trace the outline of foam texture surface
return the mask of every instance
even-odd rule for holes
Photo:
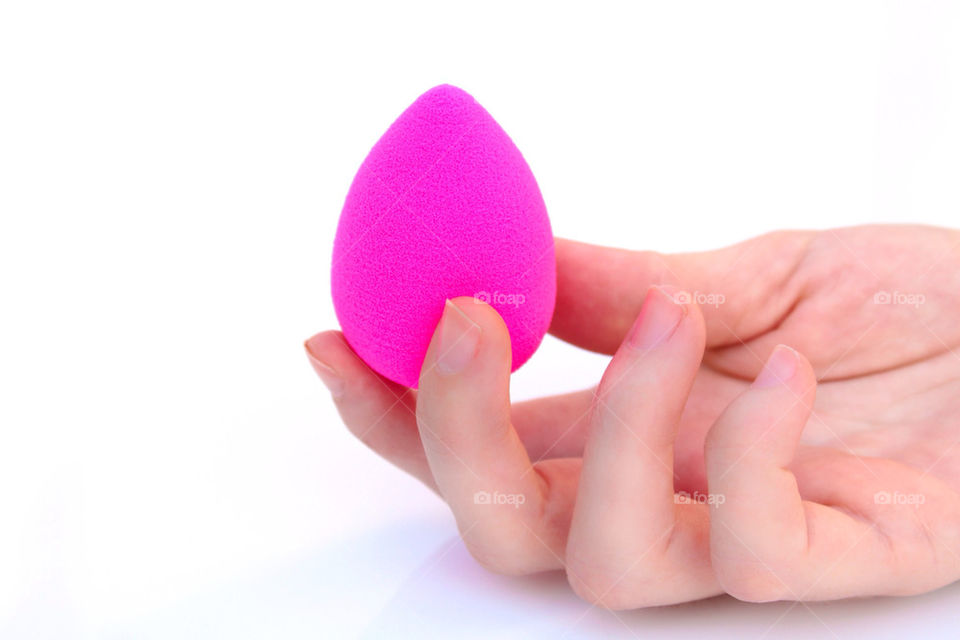
[[[549,327],[555,301],[556,281],[553,238],[544,202],[534,177],[517,147],[492,117],[468,93],[449,85],[438,86],[421,95],[390,127],[369,153],[351,184],[339,222],[333,251],[332,290],[336,313],[347,341],[363,360],[386,378],[416,388],[425,353],[447,298],[471,296],[489,303],[501,314],[510,332],[514,370],[531,357]]]

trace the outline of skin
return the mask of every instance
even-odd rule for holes
[[[452,509],[465,545],[483,566],[511,575],[563,568],[575,593],[594,604],[615,610],[678,603],[726,593],[745,601],[826,600],[856,596],[917,594],[960,579],[960,232],[920,226],[868,226],[817,232],[777,232],[717,251],[670,255],[605,248],[557,239],[558,295],[551,333],[568,342],[614,356],[596,389],[511,405],[509,401],[510,337],[497,312],[466,297],[448,302],[426,357],[417,392],[374,374],[348,347],[339,332],[324,332],[306,341],[311,362],[332,393],[345,423],[365,444],[439,493]],[[478,491],[502,498],[489,504],[475,499]]]

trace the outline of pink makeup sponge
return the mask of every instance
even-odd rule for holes
[[[443,84],[424,93],[400,115],[370,151],[351,184],[339,222],[333,250],[332,289],[335,310],[346,339],[357,354],[378,373],[405,386],[416,387],[424,357],[447,298],[471,296],[490,304],[501,314],[510,332],[514,371],[532,355],[549,327],[555,301],[556,281],[553,239],[546,209],[536,181],[519,150],[492,117],[466,91]]]

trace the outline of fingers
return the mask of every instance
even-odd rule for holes
[[[535,461],[551,458],[578,457],[582,455],[583,447],[587,437],[589,420],[595,389],[580,391],[515,403],[512,410],[512,421],[531,458]]]
[[[597,246],[556,238],[557,280],[557,301],[550,331],[559,338],[590,350],[607,353],[616,351],[640,310],[645,292],[650,285],[674,284],[696,298],[704,314],[708,347],[739,344],[773,327],[790,309],[800,294],[800,284],[792,277],[814,233],[795,231],[764,235],[730,247],[701,253],[663,254],[649,251],[639,252]]]
[[[609,608],[629,608],[686,601],[720,593],[709,566],[706,504],[676,504],[674,494],[673,445],[678,424],[704,350],[704,322],[696,305],[677,303],[670,293],[655,287],[647,293],[644,305],[627,339],[612,360],[597,391],[590,436],[585,449],[580,484],[567,549],[568,579],[583,598]]]
[[[384,378],[369,368],[351,349],[339,331],[328,331],[316,335],[306,341],[305,346],[311,364],[318,375],[329,388],[342,419],[352,433],[366,445],[389,461],[417,478],[432,489],[437,490],[421,444],[414,413],[416,399],[413,391]]]
[[[828,599],[876,593],[889,571],[890,550],[881,531],[855,509],[837,508],[803,500],[794,474],[787,468],[793,460],[802,429],[811,415],[816,383],[810,363],[793,349],[780,345],[773,352],[750,389],[729,406],[709,432],[705,447],[707,474],[711,495],[723,497],[716,509],[711,512],[710,543],[713,568],[723,589],[739,599],[751,601]]]
[[[355,354],[339,331],[326,331],[306,340],[305,347],[309,361],[317,374],[328,387],[344,422],[351,432],[376,453],[415,477],[435,491],[436,486],[424,452],[416,422],[416,392],[380,376]],[[512,407],[512,418],[521,440],[534,460],[580,456],[586,435],[586,424],[593,392],[586,390],[518,403]]]
[[[563,520],[569,512],[575,475],[564,461],[556,461],[546,470],[533,468],[526,450],[511,423],[509,380],[511,365],[510,338],[504,322],[492,307],[477,303],[470,297],[447,302],[441,320],[429,346],[420,377],[417,407],[417,420],[424,449],[440,493],[452,509],[465,544],[480,562],[492,570],[507,573],[524,573],[561,567],[567,525]]]

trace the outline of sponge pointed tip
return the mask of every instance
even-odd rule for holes
[[[475,102],[474,98],[464,90],[454,85],[444,83],[433,87],[429,89],[421,95],[419,99],[432,99],[455,100],[463,102]]]
[[[458,87],[448,84],[440,84],[422,93],[407,111],[435,122],[442,122],[451,123],[459,121],[472,121],[484,110],[471,95]]]

